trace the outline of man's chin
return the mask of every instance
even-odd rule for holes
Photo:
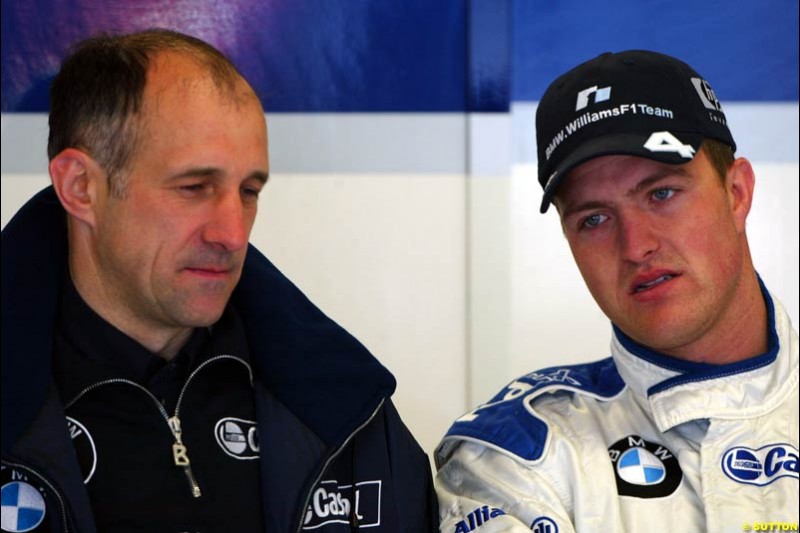
[[[683,346],[690,343],[693,339],[693,329],[683,321],[654,320],[642,322],[623,328],[627,335],[639,344],[647,347],[654,351],[667,355],[677,356]]]
[[[210,327],[217,323],[221,317],[221,313],[212,317],[194,320],[190,325],[194,328],[201,328]]]
[[[219,321],[223,314],[228,301],[222,304],[206,305],[195,305],[188,309],[183,309],[181,321],[185,326],[194,328],[201,327],[209,327]]]

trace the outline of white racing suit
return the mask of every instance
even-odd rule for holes
[[[769,351],[746,361],[720,366],[683,362],[654,353],[636,344],[615,327],[611,358],[589,364],[546,369],[516,379],[490,401],[455,421],[435,453],[442,533],[534,532],[539,533],[600,532],[688,532],[797,531],[798,517],[798,338],[783,307],[764,290],[770,327]]]

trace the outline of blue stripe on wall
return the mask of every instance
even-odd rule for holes
[[[563,0],[548,2],[517,0],[514,4],[512,99],[516,101],[538,101],[551,80],[571,68],[604,52],[631,49],[651,49],[678,57],[691,65],[710,82],[719,98],[724,101],[797,101],[798,95],[798,0],[748,0],[744,1],[712,0],[689,2],[674,0],[611,0],[604,2],[587,2],[583,0]]]
[[[336,0],[270,0],[195,0],[190,10],[185,2],[167,3],[157,0],[138,0],[134,2],[108,2],[104,0],[41,0],[37,2],[2,1],[2,111],[47,111],[50,83],[69,44],[100,31],[128,31],[156,26],[171,28],[200,37],[218,47],[233,60],[261,96],[267,111],[464,111],[466,106],[466,6],[461,2],[431,2],[427,0],[406,0],[391,2]]]
[[[14,112],[47,111],[49,85],[69,44],[100,31],[127,31],[155,26],[173,28],[206,39],[231,57],[255,87],[269,112],[428,112],[507,111],[510,101],[538,100],[549,82],[568,69],[607,50],[649,48],[675,55],[688,62],[709,80],[722,101],[798,101],[798,0],[762,0],[683,2],[675,0],[611,0],[601,3],[572,0],[548,2],[532,0],[392,1],[296,0],[193,0],[190,10],[185,2],[169,3],[157,0],[131,2],[36,0],[3,0],[1,18],[2,110]]]
[[[468,89],[469,99],[469,111],[486,112],[505,112],[509,110],[510,98],[511,56],[511,0],[469,0],[469,85]]]

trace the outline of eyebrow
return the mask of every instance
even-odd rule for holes
[[[654,184],[662,180],[670,177],[689,178],[689,174],[684,168],[677,166],[674,168],[665,168],[655,172],[646,178],[643,179],[639,182],[625,194],[628,197],[634,196],[649,188]]]
[[[196,168],[191,168],[170,177],[170,181],[183,178],[190,177],[205,178],[218,176],[223,173],[217,167],[198,167]],[[258,171],[254,171],[249,174],[246,179],[255,179],[263,184],[266,184],[270,176],[268,172]]]
[[[263,184],[265,184],[268,182],[270,175],[268,172],[258,171],[254,171],[247,177],[255,179]]]
[[[671,177],[678,177],[684,179],[690,178],[689,173],[682,167],[676,166],[673,168],[666,168],[658,170],[640,181],[633,187],[624,193],[626,197],[632,197],[651,187],[658,182]],[[593,209],[607,207],[608,203],[603,201],[594,200],[590,200],[574,206],[569,206],[565,209],[561,218],[564,219],[578,212]]]

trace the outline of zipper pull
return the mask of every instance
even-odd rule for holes
[[[177,416],[169,418],[169,426],[175,438],[176,442],[172,445],[174,462],[176,466],[187,466],[191,464],[187,454],[187,450],[185,446],[182,442],[182,434],[180,420]]]
[[[192,472],[186,446],[182,442],[182,433],[180,420],[176,415],[168,419],[169,426],[174,436],[176,442],[172,445],[173,459],[176,466],[183,467],[186,476],[189,483],[193,498],[199,498],[202,494],[198,483]]]

